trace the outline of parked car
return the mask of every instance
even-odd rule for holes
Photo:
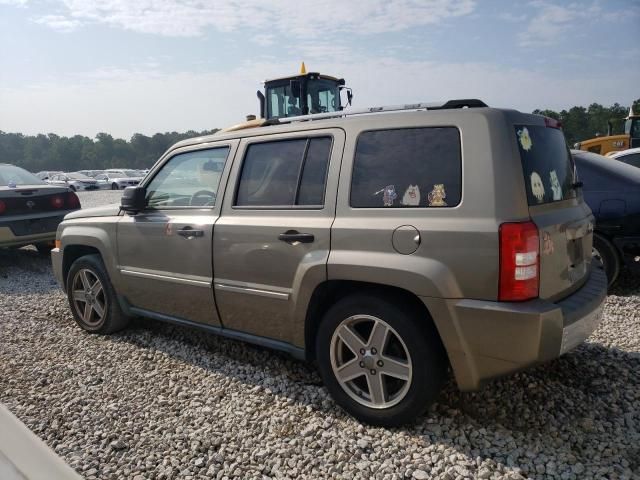
[[[140,177],[133,177],[129,176],[123,172],[118,172],[106,171],[100,174],[95,177],[100,188],[116,190],[125,188],[129,186],[134,186],[140,184]]]
[[[640,273],[640,169],[621,162],[614,162],[610,159],[591,152],[572,150],[579,178],[584,184],[583,188],[585,200],[595,215],[596,223],[593,246],[595,255],[604,265],[609,285],[613,284],[622,268],[626,267],[636,273]]]
[[[562,131],[554,120],[511,110],[493,109],[476,100],[373,109],[359,115],[337,112],[280,120],[278,124],[182,141],[168,150],[138,187],[125,189],[120,204],[69,214],[58,230],[59,247],[52,252],[53,271],[67,294],[74,320],[88,332],[107,334],[125,327],[133,315],[201,328],[222,335],[286,351],[299,358],[317,362],[323,380],[336,402],[360,420],[377,425],[396,425],[411,421],[438,395],[450,365],[461,390],[475,390],[492,378],[560,356],[581,343],[601,322],[607,284],[603,268],[592,261],[593,215],[577,190],[573,165]]]
[[[69,191],[67,187],[48,185],[31,173],[14,165],[6,164],[0,164],[0,247],[19,247],[32,244],[41,252],[49,252],[53,246],[56,230],[64,215],[80,208],[80,202],[75,193]]]
[[[608,157],[636,167],[640,167],[640,148],[633,148],[629,149],[615,152],[608,155]]]
[[[85,175],[89,177],[94,178],[98,175],[104,172],[104,170],[81,170],[76,173],[79,173]]]
[[[50,177],[56,174],[65,173],[61,171],[40,171],[35,174],[35,176],[41,180],[45,180],[43,181],[49,180]]]
[[[69,187],[72,191],[87,190],[95,190],[99,188],[96,180],[81,173],[73,172],[75,173],[61,173],[52,175],[47,182],[53,185],[63,185]]]

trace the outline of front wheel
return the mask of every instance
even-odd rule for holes
[[[359,295],[342,299],[329,310],[323,319],[318,332],[316,347],[319,370],[325,384],[338,404],[359,420],[377,426],[398,426],[414,420],[438,396],[446,375],[446,357],[437,333],[430,320],[423,312],[407,306],[405,302],[388,300],[377,296]]]
[[[115,183],[112,183],[111,189],[114,190],[118,190],[119,188],[118,184],[114,182]]]
[[[92,333],[109,334],[124,328],[128,325],[130,318],[124,314],[119,305],[118,300],[100,256],[96,254],[82,256],[74,262],[69,271],[66,284],[68,300],[75,320],[81,328]]]

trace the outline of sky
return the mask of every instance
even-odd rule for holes
[[[256,93],[265,79],[296,74],[303,60],[309,70],[344,78],[354,93],[353,108],[478,97],[491,106],[530,111],[536,108],[560,109],[593,103],[630,105],[640,94],[640,0],[534,1],[466,0],[99,0],[0,0],[0,130],[7,132],[94,136],[102,131],[127,140],[134,134],[221,128],[242,121],[247,114],[258,112]]]

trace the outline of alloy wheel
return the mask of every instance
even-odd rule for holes
[[[89,327],[94,327],[101,324],[107,312],[108,305],[103,286],[101,282],[94,272],[88,269],[80,269],[74,276],[71,287],[72,291],[73,305],[79,318]]]
[[[331,366],[335,377],[340,385],[349,396],[360,404],[370,408],[381,409],[392,407],[400,402],[406,395],[411,385],[413,371],[411,358],[408,348],[398,333],[387,323],[378,317],[367,315],[354,315],[342,321],[333,333],[330,348]]]

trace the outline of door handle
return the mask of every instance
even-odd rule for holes
[[[185,228],[178,230],[177,233],[178,235],[189,238],[196,237],[202,237],[204,236],[204,232],[203,230],[199,230],[193,229],[189,227],[185,227]]]
[[[315,238],[313,234],[305,233],[300,233],[295,230],[289,230],[285,232],[278,235],[278,239],[285,242],[290,244],[299,243],[312,243]]]

